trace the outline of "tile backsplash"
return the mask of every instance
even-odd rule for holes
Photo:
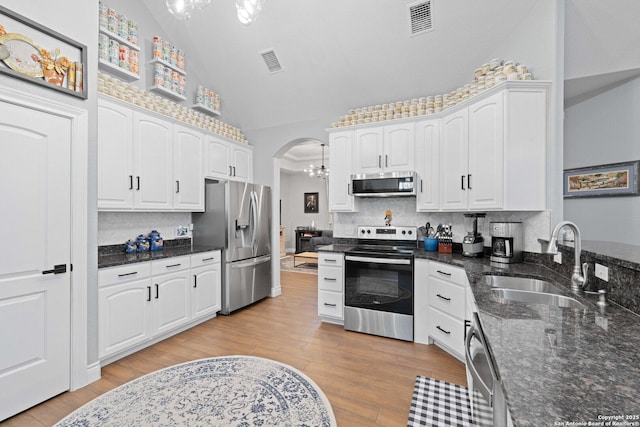
[[[181,226],[188,226],[192,221],[190,212],[98,212],[98,246],[123,244],[130,239],[134,239],[140,234],[147,234],[152,230],[158,230],[164,239],[172,239],[176,238],[176,229]]]
[[[452,223],[454,234],[454,242],[461,243],[465,234],[465,227],[464,216],[462,212],[416,212],[416,203],[415,198],[363,198],[359,200],[360,212],[348,213],[334,213],[334,237],[355,238],[357,226],[362,225],[384,226],[385,210],[391,210],[393,218],[392,225],[407,225],[424,226],[427,221],[435,228],[439,223],[446,224]],[[538,238],[548,239],[550,232],[550,211],[541,212],[488,212],[483,225],[482,234],[485,238],[485,246],[490,246],[490,221],[523,221],[524,237],[524,250],[531,252],[542,252]]]

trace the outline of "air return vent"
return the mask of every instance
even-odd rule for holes
[[[261,56],[262,56],[267,68],[270,73],[274,73],[282,70],[282,67],[275,53],[274,49],[269,49],[264,51],[260,52]]]
[[[408,5],[410,17],[410,34],[413,35],[423,34],[433,29],[432,20],[432,0],[422,1]]]

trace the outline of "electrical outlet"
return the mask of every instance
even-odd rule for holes
[[[608,282],[609,280],[609,276],[608,267],[602,265],[597,263],[595,263],[595,276],[603,280]]]
[[[553,258],[554,262],[559,263],[557,264],[562,264],[562,254],[561,252],[557,252],[559,253],[555,254]]]
[[[178,226],[176,229],[176,237],[179,238],[185,238],[189,236],[189,227],[187,226]]]

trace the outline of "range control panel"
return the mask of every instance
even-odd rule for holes
[[[395,240],[410,240],[417,241],[417,227],[411,226],[393,226],[381,227],[359,226],[358,229],[358,238],[363,239]]]

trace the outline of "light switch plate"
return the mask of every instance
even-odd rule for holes
[[[597,263],[595,263],[595,276],[603,280],[608,282],[609,278],[608,267],[602,265]]]
[[[555,254],[553,258],[554,262],[559,263],[557,264],[562,264],[562,254],[561,252],[557,252],[559,253]]]

